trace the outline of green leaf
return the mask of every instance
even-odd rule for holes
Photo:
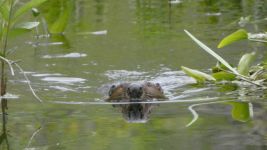
[[[28,29],[18,28],[12,28],[14,29],[10,30],[9,35],[9,37],[13,38],[21,35],[27,33],[31,32],[32,31]]]
[[[193,36],[193,35],[186,30],[184,30],[189,37],[194,41],[203,49],[215,58],[220,62],[231,71],[235,74],[239,75],[239,74],[234,68],[230,66],[228,62],[226,61],[220,56],[204,44]]]
[[[221,48],[230,44],[237,41],[244,39],[248,39],[248,35],[247,31],[243,29],[240,29],[235,32],[231,34],[224,38],[223,39],[220,43],[219,42],[218,48]]]
[[[9,17],[9,8],[7,4],[8,4],[7,1],[4,1],[0,0],[0,15],[1,15],[3,19],[7,21]]]
[[[25,4],[17,10],[14,14],[13,18],[13,22],[16,22],[17,19],[26,12],[29,11],[34,7],[38,7],[38,6],[48,0],[31,0],[31,1]]]
[[[238,65],[237,70],[240,74],[248,76],[247,75],[249,74],[249,70],[250,66],[255,58],[255,52],[251,52],[253,53],[248,53],[243,55],[240,60]]]
[[[10,30],[9,36],[11,37],[15,37],[23,34],[31,32],[32,30],[33,29],[39,25],[39,22],[26,22],[22,23],[15,25],[15,27]]]
[[[232,113],[232,118],[238,121],[244,122],[249,121],[253,114],[252,109],[252,104],[247,102],[228,102],[231,106],[232,104],[232,108],[231,115]]]
[[[232,81],[236,79],[236,75],[223,71],[218,72],[214,73],[211,75],[217,80],[215,81],[220,81],[224,80],[228,81]]]
[[[210,75],[207,74],[199,71],[197,70],[192,69],[182,66],[181,65],[181,69],[189,76],[193,77],[198,83],[202,83],[206,81],[215,81],[216,79]]]
[[[21,23],[15,26],[15,28],[26,29],[30,30],[38,26],[39,24],[39,22],[24,22],[22,23]]]
[[[65,1],[62,6],[62,10],[61,10],[59,15],[57,19],[54,23],[49,26],[49,32],[52,33],[60,33],[64,32],[65,29],[68,23],[72,10],[72,2],[70,1]]]

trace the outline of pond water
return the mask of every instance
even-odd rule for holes
[[[9,77],[8,88],[8,93],[19,98],[8,100],[7,143],[3,134],[0,138],[0,149],[55,150],[62,149],[67,150],[78,149],[121,150],[125,149],[142,150],[156,149],[160,150],[179,149],[224,149],[228,147],[232,149],[267,149],[267,111],[266,92],[250,85],[242,83],[229,83],[197,85],[193,79],[187,76],[181,71],[180,66],[186,66],[208,72],[208,69],[216,64],[216,60],[202,50],[183,32],[185,28],[206,44],[212,48],[232,64],[237,64],[241,56],[246,52],[257,51],[259,60],[265,59],[266,45],[254,42],[242,41],[222,49],[216,49],[218,42],[225,36],[240,28],[237,22],[241,16],[250,16],[254,19],[262,19],[266,17],[267,11],[267,2],[263,0],[250,1],[246,0],[223,1],[209,0],[175,0],[170,2],[159,0],[117,0],[113,1],[95,0],[78,0],[70,2],[73,7],[70,20],[64,35],[54,35],[48,39],[45,35],[35,39],[33,34],[28,34],[16,39],[13,39],[9,47],[17,50],[10,58],[14,60],[21,60],[20,64],[30,81],[35,93],[44,101],[41,105],[32,94],[22,73],[17,68],[15,77]],[[141,82],[147,81],[160,83],[166,95],[170,99],[154,105],[148,120],[134,123],[127,121],[119,109],[103,101],[107,97],[109,86],[123,82]],[[248,24],[243,27],[249,31],[255,33],[266,31],[266,22],[264,23]]]

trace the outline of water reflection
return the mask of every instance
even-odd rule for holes
[[[7,114],[6,110],[8,109],[7,104],[7,99],[0,99],[1,101],[2,120],[2,132],[0,138],[0,148],[3,147],[1,148],[9,150],[9,144],[7,132],[6,126],[7,122]]]
[[[159,105],[157,104],[150,104],[134,103],[130,103],[128,104],[124,104],[114,105],[113,103],[113,107],[118,108],[121,112],[123,117],[127,122],[132,123],[145,123],[147,122],[149,118],[153,108]]]

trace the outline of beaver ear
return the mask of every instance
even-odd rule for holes
[[[109,92],[109,96],[111,96],[114,91],[114,89],[117,87],[114,85],[113,84],[110,88]]]
[[[158,83],[156,83],[156,86],[158,89],[159,90],[163,93],[163,91],[160,84]]]

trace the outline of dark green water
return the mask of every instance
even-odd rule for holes
[[[214,149],[267,149],[267,113],[266,92],[247,85],[233,84],[224,86],[211,84],[200,86],[194,85],[194,80],[184,74],[180,69],[182,65],[208,72],[210,67],[217,62],[192,42],[183,30],[186,29],[217,52],[232,64],[237,64],[241,56],[246,52],[257,51],[259,60],[263,60],[266,55],[266,45],[259,43],[243,41],[222,49],[216,49],[218,42],[225,36],[240,28],[235,22],[242,16],[250,15],[254,19],[261,19],[266,18],[267,10],[267,2],[263,0],[239,0],[227,1],[205,0],[184,0],[179,3],[170,3],[166,0],[77,0],[70,2],[73,8],[69,22],[64,36],[55,36],[37,39],[31,33],[18,39],[13,39],[9,47],[18,49],[10,58],[14,60],[21,59],[20,64],[26,72],[36,93],[45,102],[42,104],[38,103],[31,93],[22,74],[16,69],[16,77],[10,77],[8,88],[9,93],[18,96],[18,99],[9,99],[8,104],[7,143],[3,135],[0,138],[0,149],[24,150],[71,150],[75,149],[88,150],[122,150],[126,149],[139,150],[201,149],[205,150]],[[109,86],[122,82],[139,82],[141,81],[150,81],[160,83],[171,103],[163,103],[153,108],[147,123],[130,123],[125,120],[119,109],[113,108],[111,104],[104,104],[103,100],[107,95]],[[247,24],[244,28],[254,33],[267,31],[266,22],[257,24]],[[190,111],[191,106],[198,114],[198,118],[192,123],[194,112]],[[236,115],[236,111],[246,113]],[[37,41],[39,45],[33,46]],[[42,34],[42,26],[40,30]]]

